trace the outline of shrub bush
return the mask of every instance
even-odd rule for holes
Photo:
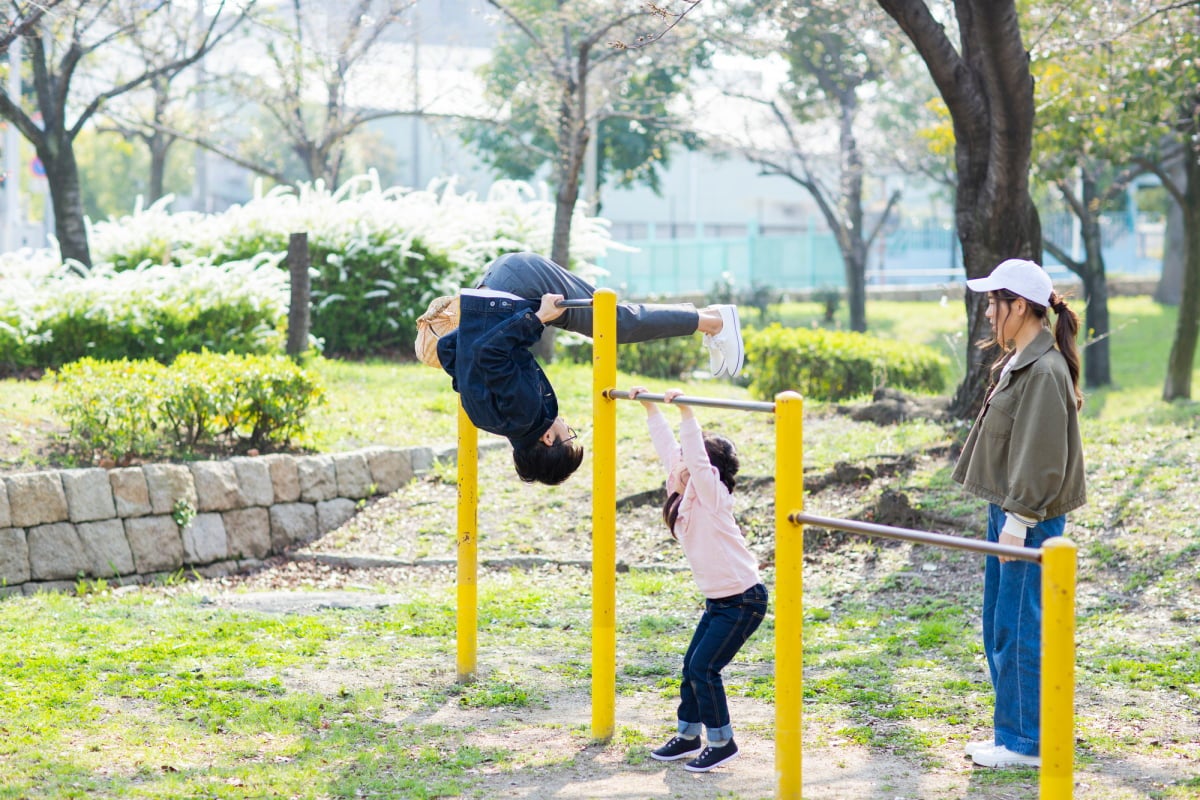
[[[677,380],[701,367],[705,354],[698,335],[688,337],[675,337],[620,345],[618,349],[618,367],[623,371],[666,380]],[[556,354],[572,363],[591,364],[593,356],[592,340],[569,332],[558,332],[556,336]],[[707,362],[702,365],[707,370]]]
[[[56,368],[84,357],[106,360],[151,358],[167,364],[182,352],[197,352],[205,348],[240,353],[266,353],[283,351],[288,298],[287,277],[269,256],[252,260],[216,266],[203,262],[179,266],[144,266],[123,272],[104,265],[84,274],[43,261],[18,264],[11,260],[0,263],[0,277],[6,291],[0,294],[0,371],[30,367]]]
[[[821,400],[842,400],[869,393],[882,385],[922,392],[938,392],[943,390],[949,362],[945,357],[928,347],[880,339],[860,333],[798,328],[785,328],[776,323],[764,329],[746,332],[746,374],[750,379],[750,393],[760,399],[769,400],[781,391],[794,390],[809,398]]]
[[[314,376],[286,358],[212,353],[184,354],[168,368],[155,361],[82,359],[46,376],[54,385],[53,408],[68,426],[67,447],[89,461],[104,455],[118,461],[128,456],[165,454],[188,455],[201,450],[231,453],[285,446],[304,434],[306,414],[324,395]]]

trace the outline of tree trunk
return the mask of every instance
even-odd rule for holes
[[[1029,191],[1028,177],[1031,157],[1034,110],[1033,86],[1028,54],[1022,42],[1015,0],[953,0],[961,39],[957,50],[947,37],[944,25],[932,14],[924,0],[876,0],[900,26],[921,55],[948,108],[954,128],[957,177],[955,214],[968,279],[986,275],[1004,258],[1022,257],[1041,262],[1041,225]],[[971,418],[979,411],[989,384],[989,372],[996,355],[994,350],[974,347],[976,341],[986,338],[991,328],[985,317],[986,296],[967,291],[968,338],[964,378],[951,401],[950,412],[958,418]]]
[[[147,204],[150,205],[162,198],[165,192],[165,176],[168,153],[172,141],[159,131],[151,136],[147,142],[150,155],[150,169]]]
[[[1185,221],[1186,258],[1182,284],[1182,289],[1175,336],[1170,353],[1163,393],[1163,400],[1191,399],[1191,380],[1200,325],[1200,166],[1194,154],[1186,159],[1187,181],[1184,193],[1185,201],[1183,212]]]
[[[78,169],[71,144],[69,140],[54,149],[44,144],[36,149],[45,169],[55,220],[55,232],[63,262],[73,260],[89,268],[92,264],[84,217],[81,187]]]
[[[1084,351],[1084,381],[1086,386],[1095,387],[1111,385],[1108,294],[1105,262],[1103,258],[1099,208],[1101,204],[1097,196],[1095,180],[1085,176],[1083,184],[1083,199],[1084,217],[1081,221],[1085,260],[1081,275],[1087,304],[1085,326],[1085,332],[1090,342]]]
[[[839,202],[845,204],[845,220],[841,223],[850,229],[846,233],[847,247],[843,251],[846,274],[851,331],[865,332],[867,328],[866,313],[865,273],[868,255],[863,222],[864,217],[862,204],[863,184],[863,165],[853,126],[857,109],[856,97],[851,93],[840,99],[841,116],[840,121],[841,184],[842,188]]]
[[[1183,211],[1172,193],[1167,192],[1168,204],[1163,250],[1161,277],[1154,294],[1154,301],[1165,305],[1178,306],[1181,301],[1184,267],[1187,246]],[[1183,185],[1187,178],[1182,163],[1171,167],[1168,171],[1171,179],[1178,185]]]

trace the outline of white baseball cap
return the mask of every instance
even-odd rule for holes
[[[988,277],[968,280],[966,285],[972,290],[978,292],[986,292],[1004,289],[1044,307],[1049,307],[1053,288],[1052,280],[1044,269],[1034,262],[1023,259],[1008,259],[998,265]]]

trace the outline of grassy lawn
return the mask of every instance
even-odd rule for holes
[[[648,759],[645,751],[671,730],[679,662],[698,610],[695,588],[668,540],[660,569],[633,569],[618,576],[618,730],[610,744],[592,743],[589,722],[591,574],[570,566],[485,570],[479,578],[479,679],[463,686],[455,681],[455,576],[452,566],[340,571],[286,563],[254,576],[131,588],[83,583],[81,597],[45,595],[0,599],[0,798],[388,798],[601,797],[758,798],[771,796],[774,620],[770,618],[725,673],[746,765],[694,779]],[[1113,299],[1113,388],[1088,392],[1084,423],[1091,503],[1072,516],[1069,534],[1079,546],[1076,796],[1117,800],[1179,800],[1200,796],[1200,595],[1199,404],[1158,400],[1175,314],[1141,297]],[[978,639],[979,563],[960,551],[929,551],[879,541],[805,538],[804,727],[806,798],[1037,798],[1037,772],[972,770],[960,756],[962,743],[989,729],[991,696]],[[374,444],[452,446],[457,402],[444,375],[418,364],[325,362],[317,364],[330,398],[313,419],[312,447],[326,452]],[[950,462],[924,453],[952,438],[945,427],[920,420],[882,429],[806,403],[805,471],[905,452],[915,456],[914,469],[860,489],[813,494],[815,512],[856,511],[884,488],[903,492],[923,511],[950,518],[978,518],[982,507],[949,480]],[[516,554],[536,528],[582,559],[589,551],[587,473],[566,490],[523,486],[494,452],[480,476],[493,481],[481,533]],[[940,346],[962,358],[960,304],[871,302],[867,316],[878,334]],[[744,476],[768,476],[773,467],[771,420],[765,415],[729,415],[704,408],[699,417],[740,444]],[[245,599],[272,588],[341,590],[389,600],[379,608],[320,608],[284,614],[255,610]],[[29,440],[50,420],[42,384],[0,381],[0,424],[10,438]],[[643,465],[650,453],[639,406],[620,405],[621,495],[655,488],[660,476]],[[556,363],[549,371],[568,419],[589,438],[591,369]],[[738,490],[739,514],[773,587],[770,492]],[[406,488],[394,525],[408,524],[454,490],[452,473]],[[454,532],[436,520],[421,534],[433,556],[453,546]],[[652,508],[619,516],[620,536],[631,538],[658,513]],[[806,325],[822,313],[818,304],[792,304],[776,311],[789,322]],[[745,398],[745,390],[728,382],[702,381],[691,387],[698,394]],[[624,374],[620,384],[664,384]]]

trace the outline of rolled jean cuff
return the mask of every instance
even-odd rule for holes
[[[689,738],[698,737],[703,731],[703,724],[700,722],[686,722],[680,719],[677,724],[677,730],[680,735]]]
[[[709,727],[707,730],[707,741],[727,741],[733,738],[733,732],[732,723],[716,728]]]

